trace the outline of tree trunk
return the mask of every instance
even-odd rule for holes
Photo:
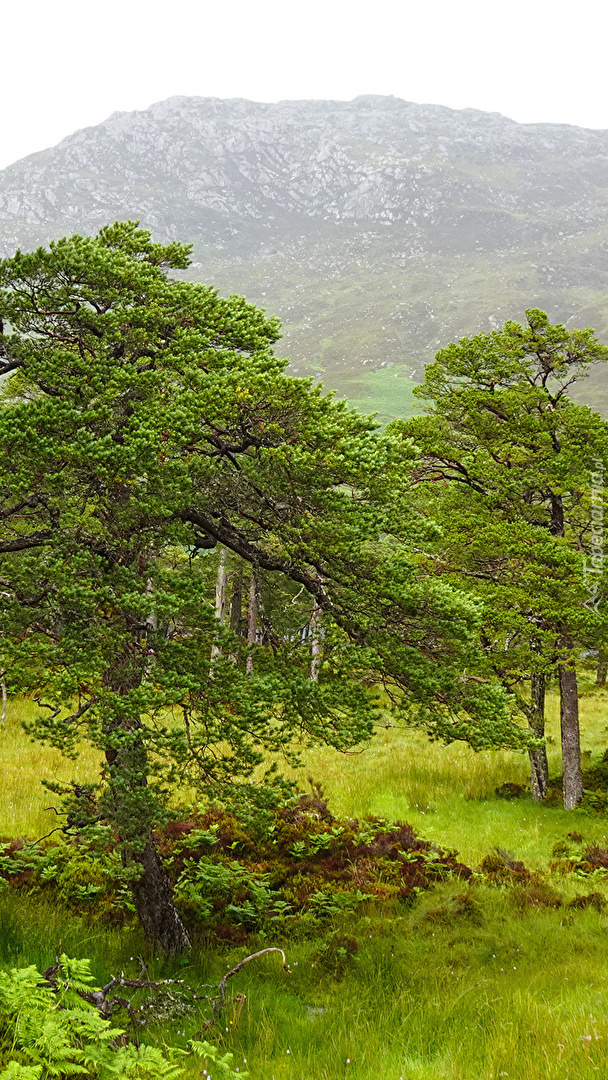
[[[123,865],[137,867],[139,874],[130,884],[135,910],[146,936],[168,954],[178,954],[190,948],[190,941],[173,901],[170,884],[155,843],[152,828],[154,817],[154,796],[148,785],[149,768],[147,751],[141,734],[142,724],[137,712],[129,709],[128,694],[141,684],[143,669],[141,658],[135,659],[126,649],[103,680],[118,702],[115,710],[110,704],[103,721],[108,748],[105,752],[107,767],[105,773],[110,795],[108,803],[109,815],[117,829],[122,849]]]
[[[563,783],[563,806],[568,810],[575,808],[582,800],[582,776],[581,765],[577,678],[575,668],[562,664],[559,668],[560,703]]]
[[[598,653],[596,680],[596,686],[605,686],[608,672],[608,654],[601,649]]]
[[[235,634],[240,636],[242,627],[242,596],[243,580],[242,569],[239,568],[234,574],[232,582],[232,589],[230,611],[230,628]]]
[[[133,900],[139,920],[147,937],[161,947],[166,954],[179,954],[188,950],[191,944],[184,926],[173,902],[171,888],[153,837],[149,834],[147,841],[137,860],[142,870],[141,875],[131,886]]]
[[[529,725],[536,738],[544,740],[545,732],[545,703],[546,679],[543,673],[532,674],[531,683],[531,702],[532,710],[529,720]],[[536,749],[529,750],[532,799],[537,802],[541,802],[546,798],[548,783],[548,765],[545,745]]]
[[[321,639],[320,630],[320,620],[321,612],[319,608],[315,607],[312,613],[310,622],[311,632],[311,658],[310,679],[314,682],[318,682],[322,659]]]
[[[253,672],[253,647],[256,641],[256,635],[259,609],[258,590],[258,583],[255,568],[252,573],[249,597],[248,620],[248,627],[247,638],[248,652],[246,664],[246,669],[247,673]]]
[[[227,580],[226,577],[226,549],[221,547],[219,555],[219,562],[216,582],[215,601],[215,612],[216,618],[222,625],[225,621],[226,613]],[[211,659],[213,660],[221,655],[221,649],[218,645],[214,644],[211,650]]]

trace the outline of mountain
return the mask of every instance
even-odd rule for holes
[[[524,308],[538,306],[569,327],[591,325],[608,341],[608,132],[552,124],[522,125],[497,114],[416,104],[390,97],[365,96],[351,101],[291,101],[268,105],[249,101],[175,97],[140,112],[120,113],[0,172],[0,249],[7,254],[73,231],[88,232],[118,218],[137,218],[160,239],[182,239],[195,245],[190,277],[215,283],[222,293],[239,292],[283,318],[285,334],[280,347],[298,374],[313,374],[367,408],[377,407],[387,415],[410,410],[412,383],[439,346],[464,335],[498,326],[507,318],[522,320]],[[608,378],[596,373],[585,385],[581,398],[608,412]]]

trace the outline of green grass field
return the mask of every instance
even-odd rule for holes
[[[382,727],[371,745],[358,754],[342,755],[326,750],[307,751],[302,777],[322,783],[334,814],[408,820],[419,833],[441,846],[455,848],[473,869],[497,845],[545,874],[546,883],[559,893],[563,906],[556,908],[533,902],[520,890],[492,885],[475,876],[470,883],[449,879],[421,896],[412,907],[359,906],[358,915],[328,924],[324,939],[341,932],[357,941],[352,957],[339,971],[318,961],[319,939],[276,942],[286,948],[292,973],[285,973],[274,955],[244,969],[230,986],[247,997],[239,1017],[228,1008],[223,1025],[206,1036],[235,1054],[235,1064],[253,1080],[491,1080],[502,1077],[532,1080],[580,1080],[605,1075],[608,1038],[608,914],[593,908],[568,911],[567,901],[592,892],[608,895],[608,879],[603,871],[586,877],[549,871],[552,847],[576,829],[587,843],[607,844],[608,822],[601,815],[581,809],[567,814],[557,806],[534,806],[527,797],[509,801],[496,797],[495,788],[505,781],[526,782],[526,759],[514,753],[474,753],[466,747],[433,745],[421,734]],[[247,953],[274,942],[256,939],[238,948],[219,947],[201,937],[184,966],[156,958],[137,931],[105,928],[18,893],[0,895],[0,956],[4,965],[50,964],[58,945],[70,955],[91,957],[100,982],[119,969],[136,972],[136,956],[145,955],[154,977],[176,974],[194,984],[215,982]],[[55,825],[49,794],[39,787],[40,777],[94,776],[97,763],[92,753],[66,765],[56,753],[30,743],[18,725],[27,708],[16,703],[1,734],[5,777],[0,794],[0,834],[40,836]],[[608,692],[590,692],[582,698],[583,743],[587,760],[596,759],[608,743]],[[188,1038],[200,1033],[205,1004],[197,1013],[149,1032],[150,1041],[184,1046]],[[553,772],[558,766],[556,701],[551,699],[550,750]],[[200,1077],[200,1064],[185,1075]]]

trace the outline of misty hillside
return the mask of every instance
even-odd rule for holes
[[[520,125],[497,114],[414,104],[388,97],[362,97],[350,102],[300,101],[275,104],[176,97],[141,112],[120,113],[0,172],[0,248],[5,255],[75,230],[88,232],[115,218],[137,218],[157,235],[194,243],[193,277],[215,283],[222,292],[239,292],[281,317],[286,331],[280,347],[299,374],[316,374],[363,406],[390,414],[411,408],[411,376],[417,376],[439,346],[462,335],[496,326],[507,318],[522,319],[524,308],[538,305],[569,326],[592,325],[608,341],[608,132],[556,125]],[[581,397],[608,410],[608,376],[594,375]]]

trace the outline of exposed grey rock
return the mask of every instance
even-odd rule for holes
[[[214,281],[222,291],[242,292],[281,316],[286,326],[284,349],[299,372],[324,373],[325,381],[362,398],[373,383],[370,373],[389,363],[404,363],[418,373],[440,343],[521,316],[525,307],[543,306],[558,320],[593,326],[608,337],[608,311],[605,298],[608,275],[608,133],[561,125],[520,125],[498,114],[413,104],[395,98],[368,96],[349,102],[303,101],[263,104],[246,101],[175,97],[140,112],[115,114],[100,125],[74,133],[56,147],[31,156],[0,172],[0,248],[5,254],[74,231],[88,232],[115,218],[137,218],[158,236],[194,242],[193,276]]]

